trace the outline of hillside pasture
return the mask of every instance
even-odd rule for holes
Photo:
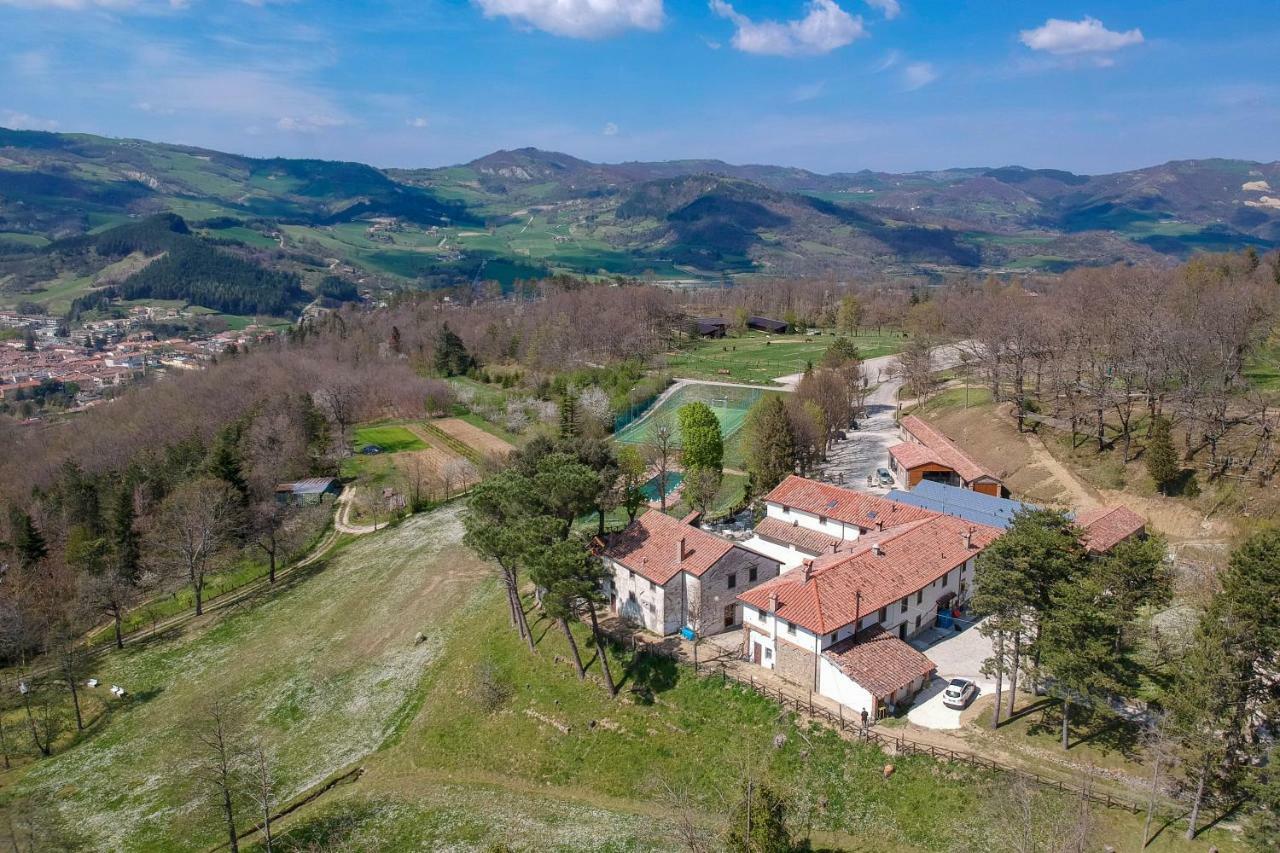
[[[447,643],[449,618],[489,570],[461,546],[461,507],[452,507],[414,518],[393,529],[357,541],[224,616],[102,658],[91,673],[105,684],[122,684],[132,696],[114,706],[74,747],[32,766],[10,786],[18,796],[35,796],[51,803],[57,820],[82,834],[92,849],[133,850],[206,849],[226,839],[193,770],[202,757],[196,736],[207,724],[208,709],[215,696],[227,701],[241,742],[259,735],[274,748],[282,802],[374,752],[414,714],[419,681]]]
[[[689,347],[666,357],[666,367],[675,377],[736,382],[772,386],[776,378],[804,371],[808,364],[818,364],[835,339],[834,335],[803,336],[750,333],[741,337],[728,337],[720,339],[702,339],[691,343]],[[862,334],[851,338],[863,359],[892,354],[900,351],[906,342],[900,332]]]

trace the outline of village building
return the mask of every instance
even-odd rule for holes
[[[1126,506],[1118,505],[1110,507],[1102,507],[1082,512],[1075,517],[1075,522],[1082,532],[1082,541],[1089,553],[1095,555],[1106,554],[1122,542],[1131,538],[1141,538],[1146,535],[1145,520]]]
[[[912,414],[903,418],[900,425],[903,442],[889,447],[889,468],[899,488],[910,491],[921,481],[927,480],[955,486],[998,497],[1004,497],[1008,493],[1000,477],[969,456],[950,439],[932,425]]]
[[[778,334],[786,334],[789,330],[789,324],[783,321],[761,316],[749,316],[746,322],[748,329]]]
[[[1003,532],[997,528],[904,505],[883,528],[861,529],[857,536],[830,543],[826,552],[803,560],[799,566],[738,596],[744,607],[742,647],[743,656],[786,680],[876,718],[912,698],[933,676],[931,661],[905,641],[936,624],[939,612],[952,613],[971,595],[976,557]],[[849,506],[868,496],[814,483],[823,489],[847,493]],[[802,491],[795,483],[787,491]]]
[[[909,491],[894,489],[886,495],[887,499],[998,528],[1006,530],[1018,513],[1036,507],[1018,501],[924,479],[919,482]]]
[[[648,511],[600,545],[599,554],[612,575],[604,582],[604,594],[608,597],[610,611],[659,635],[669,635],[687,628],[698,635],[717,634],[741,625],[741,611],[736,594],[777,577],[781,566],[778,561],[749,550],[695,527],[696,512],[679,521],[658,511]]]
[[[788,477],[763,498],[766,515],[756,526],[751,537],[743,543],[744,547],[781,562],[785,571],[799,566],[804,559],[830,550],[834,545],[855,539],[869,532],[878,531],[935,515],[930,511],[874,495],[822,483],[793,475]]]

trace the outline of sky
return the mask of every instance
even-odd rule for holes
[[[82,132],[187,144],[259,156],[307,156],[411,167],[462,163],[498,149],[534,146],[599,161],[707,158],[802,167],[822,172],[1020,165],[1100,174],[1192,157],[1280,160],[1280,20],[1274,0],[593,0],[0,0],[0,126]]]

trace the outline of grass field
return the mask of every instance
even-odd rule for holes
[[[742,337],[700,340],[692,344],[690,348],[667,357],[667,369],[677,377],[772,385],[775,378],[804,371],[808,363],[818,363],[835,338],[828,334],[817,336],[770,336],[760,333],[750,333]],[[900,333],[888,332],[881,334],[867,333],[852,338],[863,358],[872,358],[899,352],[905,342]]]
[[[394,424],[375,424],[356,428],[354,435],[354,445],[357,450],[368,445],[376,445],[385,453],[395,453],[426,449],[426,443],[405,426]]]
[[[487,570],[460,546],[459,507],[416,518],[380,535],[359,539],[321,564],[281,583],[279,589],[204,626],[106,656],[92,674],[106,682],[125,686],[133,696],[124,703],[115,702],[79,745],[33,766],[12,784],[16,794],[48,794],[61,820],[88,838],[91,848],[126,850],[203,849],[226,839],[215,820],[210,820],[192,773],[197,757],[193,743],[211,697],[220,696],[237,708],[237,727],[245,739],[258,734],[276,746],[281,800],[306,789],[375,750],[413,715],[419,678],[447,642],[447,617],[464,601]],[[420,630],[428,640],[413,642]]]

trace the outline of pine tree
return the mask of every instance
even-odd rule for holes
[[[562,395],[559,402],[559,436],[561,440],[572,439],[578,435],[579,423],[577,399],[573,392],[569,390]]]
[[[47,547],[43,536],[30,515],[24,511],[15,508],[11,513],[12,545],[20,564],[26,568],[37,563],[47,555]]]
[[[790,421],[781,397],[773,394],[762,398],[752,409],[748,416],[745,427],[747,469],[751,477],[752,487],[762,493],[769,491],[795,470],[796,460],[796,444]]]
[[[441,376],[450,377],[465,374],[476,366],[476,362],[467,350],[460,337],[452,331],[446,321],[441,327],[435,339],[434,368]]]
[[[1162,494],[1167,495],[1169,486],[1175,483],[1180,475],[1180,465],[1177,452],[1172,440],[1170,423],[1166,418],[1157,416],[1152,425],[1151,435],[1145,451],[1145,463],[1148,473]]]

